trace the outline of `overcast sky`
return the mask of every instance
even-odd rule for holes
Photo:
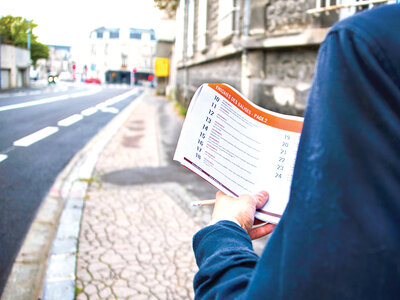
[[[91,31],[99,27],[120,27],[151,28],[155,29],[157,34],[160,13],[154,6],[154,0],[69,0],[65,1],[59,0],[1,0],[0,11],[0,16],[11,15],[16,16],[20,16],[33,21],[39,26],[34,29],[34,34],[38,36],[38,41],[45,44],[74,46],[82,42],[86,43]]]

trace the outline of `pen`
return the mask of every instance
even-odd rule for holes
[[[208,200],[204,200],[192,201],[191,204],[192,207],[196,207],[208,205],[214,205],[216,201],[215,199],[210,199]]]

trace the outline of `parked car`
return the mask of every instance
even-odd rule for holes
[[[86,83],[90,83],[101,84],[101,80],[97,78],[87,78],[83,81]]]

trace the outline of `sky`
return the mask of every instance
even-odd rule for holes
[[[47,0],[1,0],[0,9],[0,16],[4,16],[8,15],[19,16],[31,20],[38,25],[33,32],[37,37],[39,42],[49,45],[60,45],[77,47],[83,43],[87,43],[90,32],[95,29],[101,27],[130,27],[147,29],[151,28],[156,30],[156,36],[160,26],[159,23],[160,13],[154,6],[154,0],[55,0],[51,1]]]

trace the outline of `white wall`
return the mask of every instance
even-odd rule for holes
[[[29,50],[3,44],[0,49],[1,53],[1,72],[2,76],[1,81],[1,89],[10,88],[16,88],[30,85],[29,84],[30,55]]]

